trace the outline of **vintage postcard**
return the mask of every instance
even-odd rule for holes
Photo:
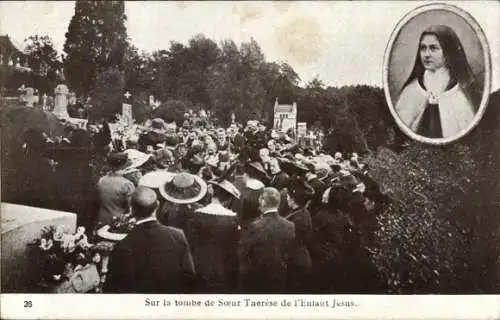
[[[0,1],[1,273],[1,317],[7,319],[178,319],[291,318],[334,319],[492,319],[500,317],[500,102],[500,2],[493,1],[91,1]]]

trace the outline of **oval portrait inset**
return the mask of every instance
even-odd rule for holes
[[[491,72],[490,52],[485,35],[478,23],[466,12],[455,6],[443,4],[431,4],[419,7],[408,14],[398,23],[390,38],[384,57],[384,90],[389,107],[399,127],[410,137],[421,142],[440,145],[454,141],[469,133],[481,120],[488,102],[490,92]]]

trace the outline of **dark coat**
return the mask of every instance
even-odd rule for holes
[[[255,219],[260,216],[260,212],[258,206],[258,199],[262,190],[255,190],[251,189],[246,186],[246,181],[244,177],[238,174],[235,178],[233,183],[237,189],[241,192],[241,196],[239,200],[234,201],[233,205],[231,209],[237,213],[239,223],[242,225],[248,224]]]
[[[285,217],[289,220],[294,223],[296,235],[295,248],[294,252],[291,257],[288,273],[288,286],[290,292],[297,293],[306,293],[309,288],[310,290],[310,275],[312,268],[312,262],[308,246],[313,229],[311,216],[309,212],[306,208],[298,208]]]
[[[322,197],[324,193],[328,187],[327,184],[316,177],[307,182],[315,191],[315,194],[310,204],[310,208],[311,212],[312,215],[316,214],[320,209],[322,202]]]
[[[288,221],[276,212],[271,212],[265,214],[247,226],[242,231],[238,248],[239,265],[240,269],[239,276],[239,292],[264,294],[269,293],[280,293],[284,292],[286,287],[287,269],[290,257],[294,249],[295,233],[295,228],[292,222]]]
[[[127,237],[116,245],[110,260],[109,275],[104,288],[104,292],[117,293],[183,293],[188,292],[188,288],[195,272],[193,261],[187,240],[182,230],[162,225],[156,221],[150,221],[136,226]]]
[[[186,233],[190,246],[196,270],[196,286],[193,292],[200,293],[227,293],[236,289],[238,269],[236,252],[239,234],[236,216],[218,215],[214,212],[214,207],[210,205],[196,211],[192,217],[188,222],[188,229]]]

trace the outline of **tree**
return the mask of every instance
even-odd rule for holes
[[[208,78],[207,88],[213,110],[217,118],[224,124],[229,124],[231,113],[234,112],[238,121],[243,122],[249,119],[266,120],[266,89],[262,82],[262,78],[260,73],[261,67],[265,62],[264,56],[259,46],[255,40],[251,39],[251,42],[243,43],[240,50],[232,40],[226,40],[221,43],[221,53],[217,61],[210,70],[210,74]]]
[[[151,56],[144,52],[139,53],[137,48],[129,44],[125,52],[124,67],[124,76],[127,87],[136,95],[144,92],[148,94],[153,82],[153,75],[151,65]]]
[[[51,38],[48,36],[33,35],[24,40],[26,45],[24,52],[27,56],[28,64],[33,71],[34,85],[41,93],[51,93],[57,84],[57,72],[62,66],[62,64],[52,42]]]
[[[124,54],[127,47],[127,35],[124,23],[126,19],[124,1],[76,1],[75,11],[66,34],[66,41],[64,45],[64,50],[67,54],[64,60],[65,74],[67,79],[73,90],[81,94],[88,94],[98,73],[105,72],[108,68],[123,69]]]
[[[92,103],[93,106],[90,117],[93,119],[98,119],[105,118],[109,119],[114,115],[121,112],[123,98],[125,87],[125,83],[122,72],[115,68],[111,68],[98,74],[96,78],[95,83],[91,91]]]
[[[219,55],[220,50],[215,42],[201,35],[197,35],[190,39],[187,46],[181,43],[175,42],[171,42],[169,50],[161,50],[153,53],[149,67],[152,81],[151,88],[151,93],[158,97],[163,101],[172,99],[177,100],[188,100],[195,104],[199,104],[205,109],[210,109],[210,100],[206,89],[207,83],[208,70],[216,61]]]

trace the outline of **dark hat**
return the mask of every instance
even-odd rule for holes
[[[160,118],[156,118],[152,120],[151,125],[152,129],[163,130],[165,129],[166,124],[164,120]]]
[[[197,155],[190,155],[192,156],[185,157],[183,161],[182,162],[182,166],[190,172],[194,174],[198,173],[199,171],[205,164],[204,160],[199,156]]]
[[[260,162],[255,161],[247,164],[247,169],[248,169],[252,172],[257,173],[257,175],[268,180],[269,180],[269,177],[266,171],[263,166]]]
[[[329,166],[331,167],[329,168],[331,168],[333,172],[339,172],[341,170],[341,166],[338,164],[333,164]]]
[[[107,159],[107,162],[109,166],[115,169],[123,168],[127,167],[130,163],[129,159],[127,154],[122,152],[119,152],[115,153],[110,153]]]
[[[291,176],[296,175],[303,175],[309,171],[307,167],[298,162],[289,160],[287,159],[281,158],[280,161],[280,165],[281,169],[289,175]]]
[[[191,146],[191,150],[192,154],[195,154],[200,153],[204,151],[204,146],[201,144],[196,144]]]
[[[355,189],[358,183],[357,179],[351,174],[348,174],[340,176],[339,181],[340,184],[345,187],[351,190]]]
[[[195,154],[189,159],[189,163],[196,166],[203,166],[205,163],[204,159],[199,156],[200,155]]]
[[[173,203],[182,204],[187,204],[194,203],[202,199],[206,195],[207,191],[207,185],[201,177],[188,173],[183,172],[175,175],[171,180],[166,182],[163,187],[160,188],[160,194],[167,200]]]
[[[168,135],[167,137],[166,135],[165,144],[167,146],[174,147],[178,144],[178,140],[176,136],[172,135]]]
[[[220,151],[218,156],[219,162],[229,162],[230,160],[230,155],[228,151]]]
[[[240,199],[241,195],[241,193],[232,183],[225,179],[216,179],[218,180],[214,180],[207,182],[222,189],[232,196],[237,199]]]
[[[303,179],[299,179],[295,177],[290,179],[287,188],[291,197],[301,204],[303,204],[313,197],[315,194],[315,190]]]

